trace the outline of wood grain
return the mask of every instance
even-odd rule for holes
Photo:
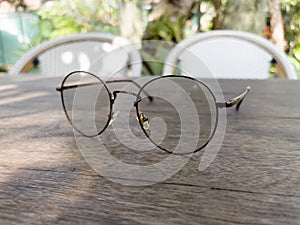
[[[226,135],[219,153],[209,168],[202,172],[198,171],[200,153],[196,154],[180,172],[163,182],[143,187],[125,186],[110,181],[96,173],[83,159],[77,147],[72,130],[66,119],[61,106],[59,93],[55,92],[55,88],[61,81],[62,77],[25,76],[2,76],[0,80],[0,215],[0,224],[300,224],[300,106],[299,95],[300,81],[268,80],[259,81],[245,80],[220,80],[225,97],[230,98],[241,92],[248,84],[253,88],[238,113],[233,109],[228,109]],[[156,153],[164,158],[164,153]],[[119,145],[113,145],[117,150]]]

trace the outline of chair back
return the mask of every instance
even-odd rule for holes
[[[34,47],[22,56],[16,64],[9,71],[10,74],[25,73],[29,71],[33,64],[38,64],[39,73],[46,75],[65,75],[75,70],[82,70],[90,72],[100,76],[120,75],[137,76],[141,76],[142,65],[142,61],[138,51],[127,39],[109,34],[95,33],[88,33],[86,34],[80,34],[72,35],[44,42]]]
[[[280,77],[290,79],[297,79],[297,75],[295,70],[291,64],[285,53],[278,50],[274,44],[262,37],[245,32],[228,30],[214,31],[199,33],[190,38],[184,40],[175,46],[171,51],[166,59],[163,74],[173,74],[179,68],[181,74],[187,75],[195,77],[213,78],[265,79],[270,77],[270,68],[274,67]]]

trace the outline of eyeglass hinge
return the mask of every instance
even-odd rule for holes
[[[227,102],[216,102],[216,106],[219,108],[224,108],[228,107],[227,104]]]

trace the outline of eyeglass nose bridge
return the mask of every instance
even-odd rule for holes
[[[136,93],[128,91],[122,90],[116,90],[112,92],[111,99],[111,108],[113,108],[113,105],[116,99],[118,94],[123,93],[121,94],[126,94],[131,95],[137,97],[138,95]],[[120,111],[115,112],[111,111],[109,124],[107,125],[111,125],[113,122],[118,116],[120,112]],[[135,104],[134,105],[135,107]]]
[[[123,93],[121,94],[126,94],[134,96],[140,99],[134,101],[134,107],[137,107],[137,103],[141,101],[142,100],[138,94],[133,92],[122,90],[115,90],[117,91],[113,91],[111,100],[112,104],[113,105],[116,99],[118,94]],[[136,119],[141,122],[143,127],[145,130],[149,130],[149,123],[148,118],[144,113],[140,113],[138,118]],[[110,125],[116,119],[120,112],[118,110],[116,113],[114,112],[111,113],[111,120],[109,124]],[[153,101],[153,97],[152,96],[148,96],[149,100],[152,101]]]
[[[117,91],[113,91],[113,95],[111,96],[113,96],[112,100],[112,104],[113,104],[115,100],[117,97],[117,96],[119,93],[131,95],[137,97],[138,95],[138,94],[133,92],[122,90],[115,90]]]
[[[120,90],[115,90],[117,91],[113,91],[111,97],[112,95],[111,100],[111,105],[113,105],[117,97],[117,95],[121,93],[124,94],[132,95],[133,96],[138,98],[136,99],[138,100],[134,101],[133,106],[136,107],[137,107],[137,105],[142,99],[138,94],[130,91]],[[151,96],[147,96],[147,97],[151,103],[153,101],[153,97]]]

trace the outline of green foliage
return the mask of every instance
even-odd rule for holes
[[[164,63],[170,51],[174,46],[174,43],[170,42],[158,41],[143,41],[142,43],[142,47],[140,50],[141,55],[143,59],[143,65],[144,63],[142,74],[145,75],[150,75],[148,74],[155,75],[161,75],[163,71],[163,69]]]
[[[187,18],[183,16],[179,16],[176,21],[172,21],[166,16],[161,16],[159,19],[149,23],[145,34],[143,39],[146,40],[162,40],[164,41],[177,43],[184,39],[185,37],[185,27],[187,19]]]
[[[300,62],[300,45],[298,45],[294,48],[293,53],[296,59]]]
[[[288,41],[288,42],[292,44],[292,46],[297,46],[295,45],[300,44],[300,1],[296,0],[282,0],[281,2],[282,12],[284,20],[286,33],[286,37]]]
[[[298,74],[299,80],[300,78],[300,44],[298,44],[293,50],[293,52],[289,57],[293,65],[294,65],[296,70]]]
[[[299,80],[300,78],[300,61],[295,58],[296,57],[290,56],[289,57],[290,60],[294,66],[297,72],[298,76]]]
[[[288,48],[287,50],[291,61],[295,67],[298,73],[299,79],[300,77],[300,1],[298,0],[281,0],[281,4],[282,12],[283,17],[285,26],[285,36],[288,43]]]
[[[140,51],[144,61],[144,65],[143,74],[161,75],[166,57],[171,46],[183,40],[187,36],[188,26],[186,26],[187,22],[187,18],[183,16],[179,16],[176,21],[172,21],[166,16],[161,16],[160,18],[150,23],[149,23],[144,35],[144,40],[158,40],[162,41],[160,46],[157,46],[157,41],[151,49],[147,47],[152,42],[143,42],[143,49]],[[146,47],[145,43],[147,43]]]
[[[100,0],[63,0],[61,1],[49,1],[45,4],[36,12],[40,19],[39,28],[40,26],[40,32],[39,41],[47,40],[75,33],[100,32],[119,33],[117,16],[117,0],[108,1]]]

